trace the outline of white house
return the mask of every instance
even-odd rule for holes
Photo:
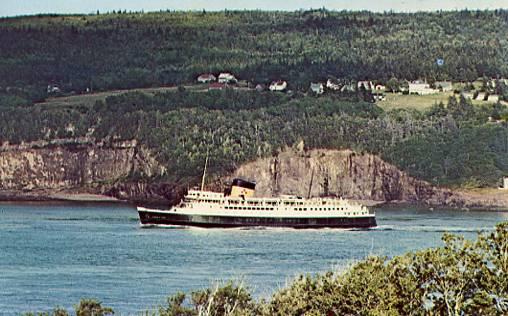
[[[208,83],[216,81],[217,78],[212,74],[202,74],[197,77],[197,81],[200,83]]]
[[[287,87],[287,83],[286,81],[278,80],[280,81],[275,81],[270,84],[269,89],[271,91],[284,91]]]
[[[373,84],[371,81],[358,81],[357,86],[358,90],[359,89],[363,86],[366,90],[373,90],[374,85]]]
[[[310,86],[311,91],[319,95],[320,93],[321,95],[324,91],[324,88],[322,83],[311,83]]]
[[[485,99],[485,95],[487,95],[483,92],[479,92],[477,95],[476,100],[483,101]]]
[[[382,92],[386,90],[386,86],[379,84],[378,83],[375,87],[375,91],[378,92]]]
[[[238,80],[232,74],[228,73],[220,73],[218,77],[218,82],[221,83],[236,83]]]
[[[415,81],[416,82],[411,82],[408,84],[409,88],[409,94],[413,94],[426,95],[433,94],[438,92],[438,90],[432,89],[429,84],[423,82]]]
[[[508,176],[504,176],[506,177],[503,177],[503,183],[501,188],[504,189],[508,190]]]
[[[332,81],[331,79],[328,79],[326,85],[327,88],[331,90],[337,91],[341,89],[341,85]]]
[[[355,91],[355,87],[354,84],[346,84],[342,86],[340,90],[342,92],[353,92]]]
[[[56,85],[48,85],[47,88],[47,92],[48,94],[53,93],[60,93],[61,91],[61,89]]]

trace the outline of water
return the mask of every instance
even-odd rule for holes
[[[196,229],[140,229],[135,208],[126,205],[41,203],[1,203],[0,208],[0,314],[13,314],[30,311],[47,311],[58,305],[70,309],[84,297],[98,298],[106,305],[114,308],[117,315],[136,314],[164,303],[166,297],[180,290],[185,291],[202,288],[214,284],[217,280],[244,279],[257,297],[266,297],[300,273],[317,273],[332,269],[341,269],[370,254],[393,256],[409,251],[442,245],[440,238],[443,232],[454,232],[473,239],[477,230],[488,231],[497,223],[508,220],[508,213],[406,210],[377,210],[378,228],[366,231],[267,229],[252,230]]]

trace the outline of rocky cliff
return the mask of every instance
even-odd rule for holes
[[[428,183],[412,178],[392,165],[385,162],[377,156],[370,154],[359,154],[349,150],[314,150],[306,151],[289,149],[274,157],[262,159],[243,165],[235,172],[234,176],[255,179],[257,183],[257,195],[274,195],[287,194],[303,196],[341,196],[353,199],[383,201],[423,202],[430,204],[443,205],[460,204],[451,191],[434,187]]]
[[[96,143],[74,139],[69,139],[56,142],[40,142],[18,145],[3,145],[0,149],[0,194],[4,199],[15,198],[42,199],[52,196],[57,193],[87,193],[116,195],[127,198],[136,198],[132,191],[130,195],[125,195],[119,186],[130,187],[121,181],[129,177],[150,178],[154,176],[163,174],[165,169],[156,161],[148,150],[134,141],[115,142],[107,144],[100,142]],[[134,186],[143,186],[137,182]],[[148,188],[144,187],[143,191]]]
[[[106,143],[75,140],[60,141],[50,143],[35,143],[12,146],[3,144],[0,148],[0,199],[49,199],[68,194],[100,194],[134,202],[173,204],[179,201],[188,186],[196,183],[171,183],[152,180],[165,173],[165,169],[148,149],[134,141]],[[223,190],[226,182],[237,176],[257,181],[257,196],[276,196],[286,194],[304,196],[341,196],[352,199],[385,202],[421,203],[436,206],[495,208],[508,208],[508,199],[503,195],[472,195],[465,192],[453,192],[447,189],[437,188],[426,182],[415,179],[374,155],[356,153],[349,150],[323,150],[319,149],[307,151],[301,148],[286,150],[273,157],[259,159],[242,165],[230,176],[209,181],[209,189]]]

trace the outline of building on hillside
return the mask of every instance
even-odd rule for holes
[[[494,94],[492,95],[488,95],[487,100],[485,101],[492,102],[499,102],[500,98],[499,95],[494,95]]]
[[[453,87],[452,82],[448,81],[436,81],[434,85],[436,89],[440,91],[445,92],[453,91]]]
[[[211,82],[208,88],[209,91],[214,90],[221,90],[225,88],[225,84],[223,83],[217,82],[213,82],[212,84]]]
[[[438,90],[430,88],[430,85],[427,83],[419,81],[416,81],[408,83],[409,90],[409,94],[413,94],[426,95],[433,94],[438,92]]]
[[[230,73],[220,73],[218,77],[218,82],[221,83],[235,83],[239,81],[235,78],[235,76]]]
[[[342,86],[340,90],[342,92],[353,92],[355,91],[355,87],[354,84],[346,84]]]
[[[470,92],[465,92],[461,94],[467,99],[469,99],[473,100],[474,98],[474,93]]]
[[[503,177],[503,183],[501,188],[504,189],[508,190],[508,176],[504,176],[506,177]]]
[[[328,79],[326,85],[327,88],[334,91],[338,91],[340,90],[342,86],[338,83],[333,81],[330,79]]]
[[[261,92],[265,90],[265,86],[262,84],[258,84],[255,86],[255,90],[259,92]]]
[[[479,101],[481,101],[485,100],[486,93],[484,92],[479,92],[476,96],[476,98],[472,98]]]
[[[373,90],[374,86],[372,82],[373,81],[358,81],[357,86],[358,90],[359,89],[363,86],[366,90]]]
[[[313,93],[318,94],[318,95],[323,93],[324,92],[324,88],[322,83],[311,83],[310,85],[310,89]]]
[[[61,91],[61,89],[56,85],[48,85],[47,88],[47,93],[49,94],[60,93]]]
[[[202,74],[197,77],[197,81],[200,83],[208,83],[216,81],[217,78],[212,74]]]
[[[269,89],[271,91],[284,91],[287,87],[287,83],[286,81],[278,80],[280,81],[275,81],[270,84]]]
[[[378,85],[375,85],[375,91],[378,92],[382,92],[386,91],[386,86],[380,84],[376,84]]]
[[[496,88],[498,83],[505,84],[503,85],[508,85],[508,79],[504,78],[501,78],[497,79],[490,79],[487,84],[491,89],[495,89]]]

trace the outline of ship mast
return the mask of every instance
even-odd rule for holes
[[[312,168],[311,177],[309,186],[308,190],[308,194],[307,198],[310,199],[311,195],[311,191],[313,182],[314,174],[314,168]]]
[[[207,152],[205,162],[203,173],[201,185],[201,191],[205,190],[204,189],[204,186],[205,182],[206,172],[208,160],[209,155],[209,151],[207,148]]]

